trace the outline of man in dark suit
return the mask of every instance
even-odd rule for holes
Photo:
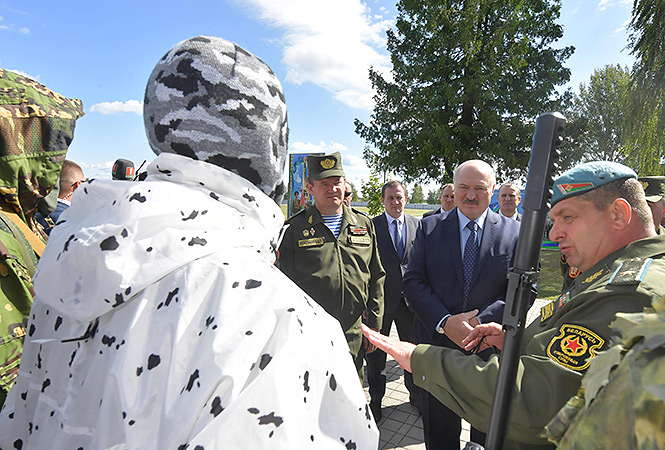
[[[431,215],[438,214],[442,212],[448,212],[452,210],[455,206],[454,201],[454,185],[450,183],[443,185],[440,196],[440,200],[441,206],[434,210],[429,211],[423,214],[423,218]]]
[[[501,322],[504,310],[508,268],[511,263],[519,232],[519,223],[493,212],[488,207],[495,187],[495,176],[492,167],[483,161],[474,160],[464,162],[454,171],[455,207],[448,215],[435,215],[421,220],[410,256],[408,269],[404,277],[404,291],[416,315],[413,333],[414,342],[461,349],[461,342],[477,324],[491,322]],[[423,420],[426,449],[459,449],[461,419],[427,392],[421,389],[421,411]],[[471,437],[474,442],[484,445],[484,434],[472,428]]]
[[[385,208],[385,213],[373,218],[380,259],[386,273],[384,281],[384,318],[381,333],[389,336],[392,323],[395,322],[400,339],[412,342],[411,337],[414,319],[414,315],[407,305],[402,288],[402,278],[407,268],[409,252],[412,246],[419,220],[410,215],[404,214],[404,208],[407,201],[406,189],[400,181],[389,181],[382,188],[381,200]],[[381,402],[386,386],[386,377],[385,373],[386,355],[383,351],[378,350],[366,355],[368,380],[370,397],[370,407],[377,422],[381,417]],[[419,389],[414,385],[411,373],[404,371],[405,384],[410,394],[410,402],[416,406],[419,402]]]
[[[499,213],[505,217],[512,218],[521,223],[521,214],[516,210],[521,200],[521,190],[515,183],[507,182],[502,184],[498,191]]]

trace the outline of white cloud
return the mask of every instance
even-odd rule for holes
[[[600,0],[597,6],[597,10],[603,11],[607,9],[607,8],[611,8],[616,6],[621,7],[632,7],[633,0]]]
[[[108,162],[89,164],[83,162],[79,162],[79,166],[80,165],[86,178],[111,179],[111,170],[115,161],[106,161]]]
[[[6,25],[2,24],[0,24],[0,30],[4,30],[12,32],[17,32],[23,34],[29,34],[31,30],[27,27],[20,27],[13,24]],[[0,22],[4,22],[4,18],[0,15]]]
[[[631,18],[629,17],[621,26],[612,32],[612,36],[618,35],[618,34],[627,32],[628,26],[631,22]]]
[[[36,81],[40,81],[40,77],[38,76],[33,76],[22,71],[14,69],[6,69],[12,72],[16,73],[22,76],[32,79]]]
[[[129,100],[125,102],[118,101],[97,103],[91,106],[89,110],[91,112],[96,112],[105,115],[120,114],[129,113],[142,114],[143,110],[143,102],[136,100]]]
[[[348,149],[345,145],[334,141],[328,144],[324,141],[320,141],[317,145],[308,141],[307,143],[302,142],[298,142],[290,143],[289,146],[292,153],[310,153],[317,152],[328,153],[336,151],[344,152]]]
[[[282,31],[283,61],[287,68],[286,81],[297,84],[313,83],[333,93],[335,99],[354,108],[371,110],[373,106],[371,84],[368,77],[368,70],[370,66],[382,72],[388,72],[390,60],[385,50],[385,30],[393,23],[382,15],[374,14],[366,4],[359,0],[249,0],[257,10],[261,18]]]

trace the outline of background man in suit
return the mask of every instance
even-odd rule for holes
[[[518,186],[514,183],[510,182],[506,182],[500,187],[498,191],[499,213],[505,217],[512,218],[518,221],[521,221],[521,214],[517,211],[517,207],[521,201],[521,192]]]
[[[423,217],[427,217],[438,213],[451,211],[455,207],[454,198],[454,185],[450,183],[443,185],[440,196],[440,200],[441,206],[435,210],[429,211],[423,214]]]
[[[462,348],[462,341],[479,322],[502,322],[507,284],[507,271],[512,259],[519,232],[519,223],[493,212],[488,207],[495,187],[495,177],[492,167],[483,161],[471,160],[461,164],[454,172],[455,208],[447,215],[435,215],[421,220],[410,256],[408,269],[404,277],[404,291],[417,317],[412,335],[416,343],[428,343],[451,348]],[[423,418],[425,443],[428,449],[459,449],[461,419],[427,392],[421,389],[421,410]],[[484,444],[484,434],[472,428],[471,437],[473,441]]]
[[[384,281],[384,318],[381,333],[389,336],[392,323],[395,322],[400,339],[411,342],[414,314],[409,308],[404,297],[402,277],[406,271],[409,252],[412,246],[419,220],[410,215],[404,214],[404,208],[407,201],[407,194],[404,185],[398,181],[389,181],[382,188],[381,200],[385,208],[385,213],[373,218],[380,258],[386,274]],[[385,373],[386,355],[383,351],[376,351],[366,355],[371,410],[377,422],[381,417],[381,402],[386,386],[386,377]],[[419,389],[414,385],[411,373],[404,371],[405,384],[410,394],[410,402],[417,407],[419,403]]]

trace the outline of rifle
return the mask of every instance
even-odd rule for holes
[[[559,153],[558,147],[562,141],[565,119],[559,112],[542,114],[537,118],[524,197],[523,212],[519,236],[516,248],[513,268],[508,272],[508,283],[503,322],[504,338],[497,382],[486,443],[488,450],[500,450],[504,444],[511,403],[512,394],[514,388],[527,312],[535,297],[532,287],[538,276],[541,244],[547,215],[550,208],[550,202]]]

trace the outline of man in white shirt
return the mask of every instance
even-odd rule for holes
[[[498,191],[499,211],[500,214],[506,217],[521,221],[521,214],[516,210],[521,200],[521,192],[518,186],[512,182],[507,182],[502,184]]]

